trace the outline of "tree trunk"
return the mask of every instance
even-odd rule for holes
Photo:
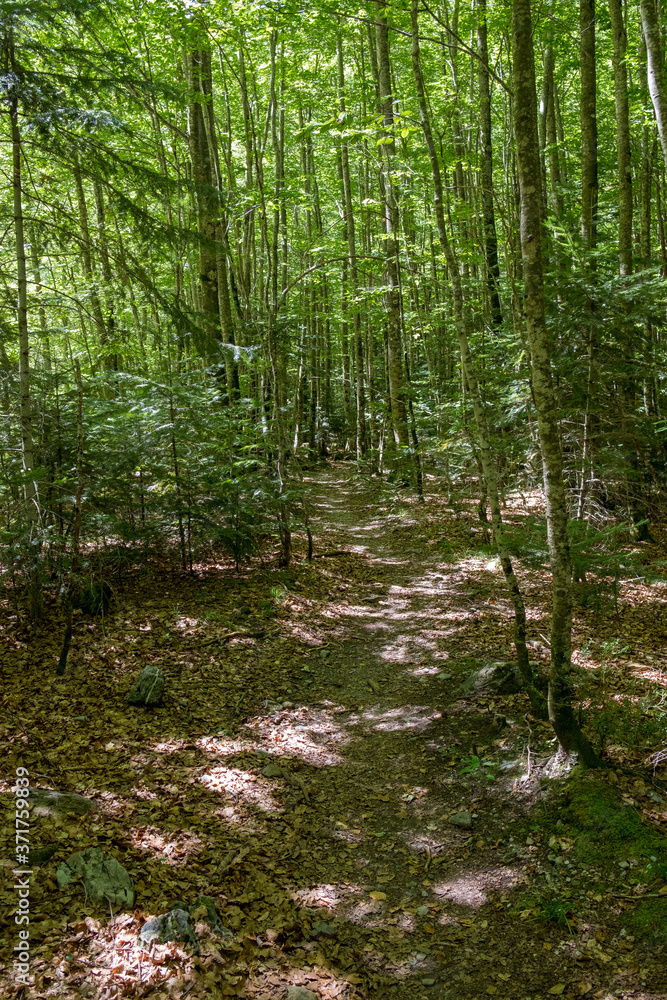
[[[641,20],[647,56],[647,66],[648,86],[654,110],[659,137],[664,161],[667,167],[667,94],[664,78],[664,56],[662,48],[661,28],[656,4],[656,0],[640,0]]]
[[[551,661],[549,683],[549,716],[561,746],[568,754],[576,752],[586,766],[596,766],[600,761],[578,725],[572,708],[571,651],[571,570],[567,523],[567,505],[555,395],[553,390],[549,344],[545,313],[542,249],[542,208],[539,184],[540,166],[533,45],[530,0],[514,0],[512,14],[513,82],[516,147],[520,195],[520,231],[524,286],[524,308],[531,355],[532,382],[542,456],[547,517],[547,530],[553,585],[551,636]]]
[[[19,385],[22,465],[26,478],[24,489],[29,523],[38,523],[38,495],[37,484],[31,477],[35,464],[34,460],[30,360],[30,346],[27,305],[27,278],[22,191],[22,144],[18,121],[18,110],[16,101],[11,101],[9,111],[11,133],[13,164],[12,179],[15,255],[17,274],[17,320],[19,339]]]
[[[81,259],[84,275],[89,285],[90,291],[90,305],[94,321],[101,353],[106,358],[109,333],[104,318],[103,312],[93,268],[92,246],[87,205],[81,172],[78,161],[75,159],[73,163],[73,176],[77,198],[77,203],[81,236]]]
[[[491,115],[491,102],[489,78],[487,32],[487,0],[477,0],[478,11],[477,36],[479,104],[481,151],[480,173],[481,179],[483,224],[488,293],[491,306],[491,323],[493,330],[498,329],[502,322],[502,313],[500,299],[500,275],[498,259],[498,246],[495,220],[493,178],[493,157]]]
[[[408,452],[410,445],[405,394],[401,322],[400,283],[399,278],[397,237],[399,226],[399,216],[396,190],[393,178],[393,160],[395,149],[392,128],[394,120],[393,99],[389,52],[388,9],[382,0],[375,0],[378,17],[375,23],[375,36],[378,78],[378,101],[386,129],[385,140],[380,147],[384,162],[381,178],[381,193],[384,203],[384,216],[386,257],[385,262],[386,281],[388,286],[385,301],[387,325],[387,368],[392,420],[395,442],[400,452]],[[399,456],[399,466],[403,464],[403,458]]]
[[[596,0],[580,0],[580,61],[581,75],[580,94],[581,158],[581,234],[588,280],[592,286],[596,269],[594,251],[597,245],[598,205],[598,137],[596,103]],[[594,361],[596,348],[595,299],[591,288],[588,298],[589,321],[585,335],[587,340],[588,360],[587,385],[581,475],[577,513],[579,519],[583,518],[589,471],[593,461],[592,452],[592,400],[594,389]]]
[[[619,220],[618,224],[619,268],[621,276],[629,276],[632,272],[632,236],[633,214],[632,175],[627,74],[626,62],[627,38],[624,21],[622,0],[609,0],[609,9],[612,29],[614,85],[619,194]]]
[[[364,355],[360,308],[358,300],[358,280],[355,226],[350,175],[348,143],[344,135],[341,144],[341,166],[343,186],[343,205],[349,257],[349,295],[353,324],[353,343],[355,363],[356,387],[356,451],[357,463],[361,461],[366,452],[365,385]],[[341,126],[344,131],[347,127],[346,118],[344,63],[342,35],[339,30],[337,39],[339,106],[341,117]]]
[[[412,47],[412,61],[421,122],[430,159],[434,189],[434,207],[439,237],[448,268],[453,291],[455,322],[461,355],[462,379],[471,396],[478,438],[481,465],[491,508],[494,537],[499,557],[515,612],[514,638],[519,668],[528,692],[533,709],[538,716],[546,717],[545,699],[529,664],[526,643],[526,614],[523,599],[505,541],[496,472],[491,451],[487,416],[469,345],[468,329],[469,323],[468,310],[465,300],[458,262],[447,233],[444,211],[443,185],[439,160],[432,131],[422,72],[419,39],[418,0],[412,0],[411,13]]]

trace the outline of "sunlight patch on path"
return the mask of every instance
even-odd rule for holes
[[[247,804],[251,805],[263,812],[277,812],[281,806],[274,800],[270,782],[251,773],[234,768],[213,768],[199,777],[200,783],[208,790],[222,795],[226,798],[239,799]]]
[[[436,720],[442,718],[442,713],[436,710],[431,706],[422,706],[406,705],[399,707],[383,710],[379,707],[370,708],[359,715],[352,715],[348,721],[349,725],[365,725],[379,731],[391,732],[409,729],[423,731]]]
[[[244,728],[251,730],[257,739],[257,745],[274,755],[292,756],[312,765],[327,767],[343,763],[343,759],[336,749],[350,742],[351,736],[332,720],[330,712],[318,710],[306,707],[283,710],[264,716],[255,717],[247,722]]]
[[[445,881],[433,885],[433,892],[437,898],[449,901],[457,905],[477,909],[488,903],[490,893],[505,892],[527,881],[525,873],[510,867],[499,866],[475,871],[463,872],[453,875]]]

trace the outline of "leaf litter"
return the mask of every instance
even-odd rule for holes
[[[60,683],[50,680],[59,638],[55,619],[31,628],[4,605],[2,632],[4,794],[8,828],[13,768],[29,767],[32,785],[80,793],[97,803],[88,814],[33,815],[34,873],[31,882],[31,991],[40,997],[132,997],[365,998],[591,996],[659,997],[667,989],[662,937],[632,933],[636,903],[665,900],[667,867],[655,859],[652,877],[639,879],[646,858],[603,864],[577,861],[577,838],[562,821],[564,779],[550,775],[556,749],[551,732],[530,717],[524,695],[467,697],[460,683],[475,667],[511,655],[511,617],[497,568],[489,557],[471,550],[469,523],[432,484],[424,506],[363,483],[339,466],[314,477],[309,485],[318,560],[299,559],[288,573],[262,564],[237,574],[222,566],[200,566],[191,580],[157,565],[129,577],[119,600],[103,621],[79,616],[73,643],[73,669]],[[582,656],[587,669],[605,671],[605,697],[640,696],[662,678],[657,628],[641,631],[648,599],[633,586],[611,613],[578,613],[574,638],[611,649],[603,664]],[[87,901],[76,884],[57,890],[54,870],[72,851],[98,845],[128,868],[138,893],[133,913],[104,913]],[[147,919],[203,894],[212,897],[227,934],[220,936],[198,919],[199,954],[178,941],[141,948],[137,934]],[[629,776],[621,765],[640,765],[640,751],[620,741],[606,744],[614,768],[596,780],[616,790],[655,832],[667,830],[667,804],[649,774]],[[123,697],[134,675],[149,662],[160,666],[169,681],[163,708],[126,709]],[[546,656],[548,578],[543,568],[520,568],[529,599],[535,656]],[[2,989],[8,998],[22,992],[9,977],[15,903],[7,877],[3,903]]]

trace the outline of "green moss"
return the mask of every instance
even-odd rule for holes
[[[575,856],[582,862],[587,863],[624,861],[631,857],[644,858],[665,856],[665,841],[659,834],[643,825],[638,811],[623,802],[616,790],[592,778],[574,781],[568,791],[568,806],[565,814],[575,838]]]
[[[625,922],[635,935],[645,940],[653,940],[660,944],[667,943],[667,898],[661,899],[652,898],[641,901],[634,909],[626,915]]]

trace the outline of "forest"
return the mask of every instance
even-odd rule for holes
[[[3,862],[0,992],[9,998],[244,997],[250,1000],[434,1000],[666,999],[667,925],[667,10],[660,0],[262,0],[0,0],[0,221],[0,638]]]

